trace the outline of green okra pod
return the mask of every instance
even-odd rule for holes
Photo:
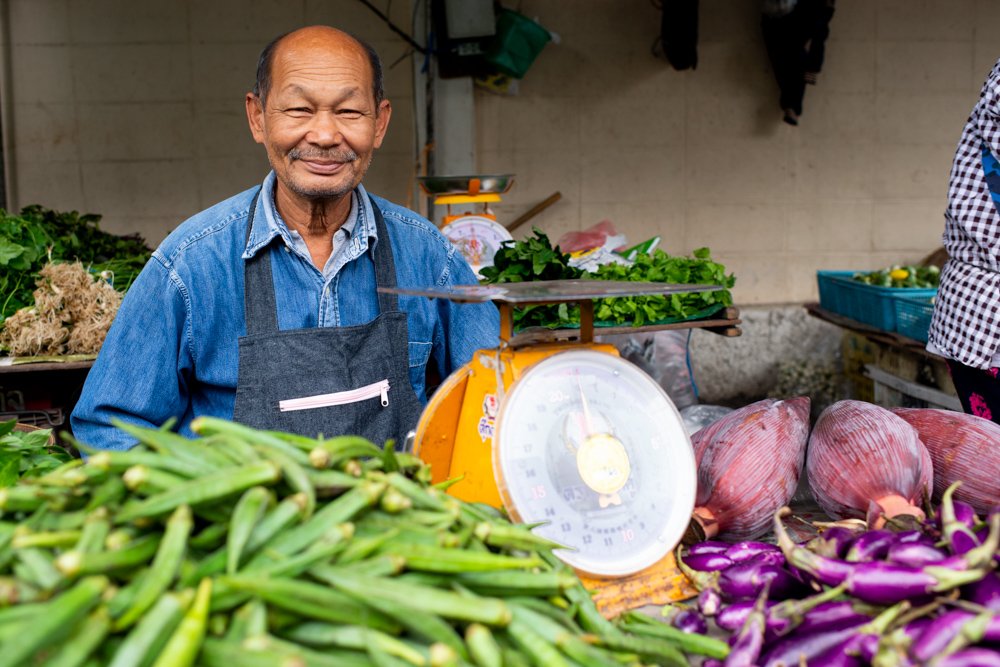
[[[298,625],[283,633],[283,637],[300,644],[317,647],[335,647],[363,651],[370,645],[375,644],[388,654],[402,659],[414,665],[423,665],[425,660],[422,654],[407,644],[389,635],[373,629],[346,625],[337,625],[315,622],[307,622]]]
[[[397,553],[406,559],[408,569],[427,572],[448,573],[458,573],[509,570],[525,570],[540,567],[545,563],[537,556],[511,556],[486,552],[476,552],[458,549],[452,549],[416,544],[409,544],[398,550],[391,547],[382,551],[389,553]]]
[[[159,654],[181,620],[193,597],[191,590],[179,594],[169,593],[160,598],[157,602],[130,631],[116,651],[108,667],[148,667]]]
[[[280,467],[285,481],[293,491],[303,494],[306,499],[305,517],[309,518],[315,510],[316,500],[316,492],[304,466],[285,451],[261,446],[256,447],[265,458],[269,459]]]
[[[527,655],[536,667],[570,667],[570,663],[556,647],[545,640],[532,626],[515,616],[506,628],[505,631],[519,649]]]
[[[60,572],[55,566],[49,552],[35,548],[16,549],[17,558],[25,573],[29,582],[44,590],[52,590],[63,580]]]
[[[82,667],[106,638],[110,630],[110,619],[105,608],[99,607],[80,624],[76,631],[66,642],[61,645],[55,653],[47,657],[45,663],[46,667]]]
[[[186,551],[188,538],[192,529],[193,519],[190,507],[182,504],[173,513],[167,522],[165,531],[147,575],[136,592],[130,606],[115,622],[115,630],[119,631],[132,625],[164,594],[177,575]]]
[[[109,583],[106,577],[87,577],[68,590],[44,604],[44,611],[22,622],[20,631],[16,634],[17,640],[5,642],[4,650],[0,652],[0,667],[19,667],[29,663],[29,658],[48,643],[61,629],[74,626],[92,610],[100,602],[101,596]]]
[[[122,548],[114,550],[90,553],[82,553],[75,551],[64,552],[56,559],[55,567],[67,577],[89,574],[99,574],[133,567],[147,563],[156,552],[160,541],[160,536],[155,534],[147,534],[136,539]]]
[[[210,501],[216,501],[236,494],[253,486],[276,482],[282,474],[279,467],[268,461],[259,461],[242,466],[223,469],[198,479],[191,480],[164,492],[147,498],[129,507],[124,507],[116,514],[116,521],[120,523],[144,517],[150,517],[168,512],[183,504],[194,505]]]
[[[72,549],[80,553],[92,553],[102,550],[111,527],[108,510],[104,507],[95,508],[85,521],[78,540]]]
[[[384,483],[366,483],[355,488],[324,506],[305,522],[278,535],[267,546],[267,556],[262,552],[252,561],[256,566],[268,560],[274,560],[270,556],[285,557],[295,554],[319,539],[331,525],[352,521],[357,514],[376,503],[385,487]]]
[[[260,597],[272,605],[288,610],[308,618],[346,624],[359,624],[391,632],[398,631],[398,626],[381,613],[368,608],[351,597],[328,587],[302,580],[261,578],[253,575],[222,576],[219,581],[230,588]]]
[[[12,541],[12,546],[16,549],[34,548],[53,549],[59,549],[77,544],[81,536],[81,530],[65,530],[61,531],[29,532],[16,535]]]
[[[478,667],[503,667],[502,651],[488,627],[478,623],[472,623],[467,626],[465,633],[465,640],[469,655]]]
[[[621,624],[622,629],[633,634],[660,638],[669,641],[682,651],[722,660],[729,654],[730,648],[727,642],[717,638],[695,633],[687,633],[660,621],[653,620],[651,623],[626,621]]]
[[[171,432],[158,429],[154,429],[128,424],[119,420],[112,420],[113,425],[135,437],[142,443],[147,445],[162,455],[179,459],[193,465],[204,466],[203,474],[232,466],[231,462],[221,454],[192,441],[185,437]]]
[[[206,578],[199,583],[194,599],[154,663],[152,667],[190,667],[196,660],[206,633],[212,590],[212,579]]]
[[[494,626],[504,626],[511,620],[511,611],[501,599],[482,597],[469,597],[449,591],[421,586],[386,578],[369,578],[355,575],[351,577],[334,577],[330,579],[331,584],[357,598],[373,597],[413,607],[421,611],[461,621],[478,622]]]
[[[136,465],[142,465],[152,469],[158,469],[188,478],[198,477],[213,472],[216,467],[202,462],[195,462],[172,456],[165,456],[157,452],[136,448],[131,450],[119,451],[97,451],[87,459],[87,466],[107,471],[120,473]]]
[[[237,571],[244,549],[255,526],[260,522],[267,510],[270,497],[270,493],[266,487],[257,486],[249,489],[244,493],[234,507],[230,521],[226,544],[227,553],[226,572],[231,575]]]

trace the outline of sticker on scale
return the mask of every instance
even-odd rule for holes
[[[477,430],[483,442],[494,437],[495,429],[495,424],[499,406],[497,398],[495,394],[487,394],[484,398],[482,406],[483,414],[479,421]]]

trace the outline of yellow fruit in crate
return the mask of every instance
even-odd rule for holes
[[[890,272],[890,279],[895,280],[901,281],[907,279],[909,276],[909,271],[905,269],[895,269]]]

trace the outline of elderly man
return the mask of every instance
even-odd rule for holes
[[[367,192],[360,183],[386,133],[391,115],[391,103],[383,97],[381,64],[373,48],[334,28],[313,26],[283,35],[264,48],[258,64],[256,85],[245,101],[251,134],[264,147],[273,170],[258,186],[213,206],[183,223],[163,241],[127,295],[72,416],[73,433],[82,441],[98,448],[129,448],[135,441],[109,423],[115,418],[141,425],[159,425],[175,417],[180,433],[190,433],[189,423],[200,414],[227,417],[249,425],[310,435],[360,434],[379,442],[403,438],[416,424],[425,396],[426,365],[432,358],[442,377],[466,362],[477,348],[496,346],[499,320],[493,304],[464,304],[377,292],[377,287],[421,287],[476,283],[473,272],[453,246],[426,219]]]

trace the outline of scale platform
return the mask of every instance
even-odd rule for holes
[[[500,339],[508,344],[515,345],[555,342],[575,338],[585,342],[592,341],[594,333],[592,300],[596,299],[631,296],[665,296],[677,293],[693,293],[725,289],[716,285],[699,285],[633,281],[614,281],[570,279],[566,280],[536,281],[482,285],[458,285],[446,287],[418,288],[379,288],[383,291],[406,295],[448,299],[456,302],[477,303],[492,301],[500,308],[501,318]],[[527,329],[515,335],[513,328],[512,308],[517,306],[571,302],[579,301],[581,306],[581,324],[579,329]],[[686,321],[659,325],[600,327],[597,332],[606,335],[689,328],[703,328],[728,337],[741,335],[739,311],[736,307],[728,307],[711,319]]]

